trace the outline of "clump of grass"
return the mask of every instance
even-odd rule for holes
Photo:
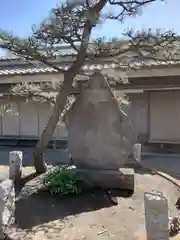
[[[46,189],[50,191],[51,194],[56,195],[62,196],[66,195],[73,194],[77,195],[82,193],[82,192],[86,191],[92,187],[90,183],[84,179],[81,175],[76,169],[77,168],[71,168],[67,166],[62,166],[64,167],[57,167],[46,174],[43,180],[43,184],[45,185]]]

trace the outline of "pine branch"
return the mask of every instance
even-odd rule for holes
[[[49,18],[45,20],[38,26],[32,28],[33,32],[32,36],[26,39],[21,39],[5,31],[1,31],[0,38],[0,47],[5,48],[22,57],[26,60],[30,61],[35,60],[44,64],[60,72],[64,73],[64,70],[59,68],[56,64],[51,62],[50,59],[56,59],[56,49],[63,44],[66,44],[78,54],[79,52],[79,47],[82,42],[84,42],[83,35],[83,30],[87,21],[91,22],[92,28],[98,24],[102,14],[100,14],[102,9],[98,10],[98,6],[103,3],[103,9],[108,1],[111,6],[116,6],[123,19],[126,15],[131,15],[141,7],[149,3],[157,1],[158,0],[145,0],[133,1],[129,0],[125,1],[109,0],[97,0],[95,1],[82,1],[79,3],[74,1],[70,4],[61,5],[53,10]],[[122,54],[133,49],[131,45],[129,49],[120,49],[120,51],[116,51],[119,46],[116,41],[116,46],[112,48],[106,48],[104,43],[103,50],[101,52],[99,47],[93,49],[93,52],[88,45],[87,49],[89,53],[91,59],[99,57],[111,57]],[[42,49],[46,49],[46,52],[43,52]],[[133,46],[134,50],[135,48],[134,44]],[[98,52],[94,52],[95,49]],[[107,55],[107,50],[109,52]],[[94,54],[94,57],[91,55]]]
[[[20,84],[18,84],[11,88],[9,92],[9,96],[17,96],[24,97],[24,98],[33,100],[37,102],[42,102],[47,101],[53,104],[54,106],[55,102],[55,89],[54,87],[54,91],[50,90],[47,85],[44,89],[40,84],[22,83]]]
[[[50,58],[41,52],[41,48],[44,47],[35,39],[30,37],[26,39],[22,39],[17,37],[12,36],[11,34],[5,31],[1,31],[0,38],[0,48],[7,49],[12,52],[21,57],[25,60],[27,61],[31,61],[34,60],[43,63],[43,64],[56,70],[57,72],[64,73],[64,70],[60,68],[55,64],[54,64],[47,60]]]
[[[106,16],[109,19],[113,20],[117,20],[121,22],[123,21],[125,17],[130,16],[136,16],[139,12],[143,6],[148,5],[146,4],[157,2],[157,0],[138,0],[140,1],[132,0],[127,1],[125,0],[121,1],[115,0],[108,0],[110,5],[116,7],[117,11],[116,10],[117,14],[112,11],[110,12],[112,13]],[[163,2],[165,0],[159,0]]]
[[[31,37],[24,39],[19,38],[5,31],[1,31],[0,36],[0,47],[5,48],[9,50],[23,58],[27,61],[37,61],[45,65],[54,69],[58,72],[64,74],[64,80],[66,75],[75,78],[80,74],[84,74],[82,67],[85,62],[89,63],[100,60],[105,61],[109,61],[118,65],[118,69],[122,68],[123,72],[136,67],[132,64],[136,61],[144,62],[145,65],[147,60],[151,59],[159,61],[178,60],[180,55],[179,38],[173,31],[165,32],[158,31],[154,32],[151,29],[147,31],[135,32],[131,30],[124,34],[125,39],[112,39],[108,42],[105,38],[96,39],[90,43],[91,30],[99,24],[104,24],[101,20],[105,20],[102,11],[108,3],[110,7],[116,8],[119,16],[111,15],[111,19],[116,19],[122,21],[127,16],[135,15],[142,7],[151,3],[157,2],[157,0],[126,0],[122,1],[116,0],[96,0],[92,1],[88,0],[79,3],[73,1],[69,4],[62,5],[52,10],[50,17],[42,22],[39,26],[33,27],[33,32]],[[60,47],[65,44],[70,47],[70,50],[76,51],[76,56],[72,58],[69,68],[65,70],[59,67],[59,62],[58,58],[62,52],[64,57],[63,48]],[[121,81],[127,83],[126,77],[117,78],[111,74],[112,71],[108,69],[108,74],[107,71],[102,72],[111,82],[114,77],[115,83]],[[26,92],[26,96],[29,95],[36,97],[41,94],[42,88],[33,92],[32,89]]]

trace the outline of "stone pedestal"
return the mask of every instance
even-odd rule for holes
[[[118,170],[95,170],[81,169],[77,169],[77,170],[84,178],[85,179],[91,182],[94,186],[108,189],[109,188],[125,190],[129,190],[134,191],[134,170],[130,168],[122,168]]]
[[[15,206],[15,192],[14,185],[12,180],[7,179],[7,180],[2,181],[0,184],[0,239],[4,239],[4,232],[8,226],[14,222]]]
[[[20,151],[13,151],[9,153],[9,177],[11,180],[18,181],[21,179],[22,171],[22,163],[23,153]]]
[[[144,196],[145,217],[145,221],[147,236],[147,240],[168,240],[169,238],[169,228],[168,209],[168,205],[167,198],[164,197],[162,193],[158,192],[146,192]]]

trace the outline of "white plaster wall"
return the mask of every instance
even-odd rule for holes
[[[129,115],[132,126],[135,132],[140,139],[140,140],[145,141],[147,140],[148,134],[148,93],[146,92],[144,93],[139,93],[129,94],[130,105],[129,110]]]
[[[6,136],[24,136],[36,136],[37,134],[38,125],[37,118],[38,118],[37,111],[35,105],[34,105],[30,103],[26,103],[22,102],[24,103],[11,103],[11,111],[5,112],[3,112],[1,119],[1,124],[2,128],[1,135]]]
[[[39,136],[40,136],[46,125],[50,116],[51,116],[52,110],[52,105],[51,105],[47,103],[42,103],[44,104],[38,104],[39,118]],[[57,138],[62,138],[67,137],[67,130],[65,124],[61,121],[59,121],[59,122],[54,133],[53,137],[59,139]]]
[[[11,106],[11,111],[4,112],[4,111],[2,112],[1,121],[1,127],[2,129],[1,134],[6,135],[4,136],[13,135],[18,135],[19,133],[19,118],[18,114],[19,108],[18,104],[14,103],[12,103]]]
[[[58,125],[56,129],[56,135],[55,135],[57,139],[60,138],[67,138],[68,136],[68,134],[66,126],[64,123],[65,122],[59,121]]]
[[[44,129],[47,123],[52,111],[52,107],[49,103],[44,103],[40,104],[31,102],[27,103],[21,102],[23,103],[12,103],[13,108],[11,112],[6,112],[1,116],[0,117],[0,135],[7,136],[14,136],[39,137]],[[65,125],[63,122],[59,122],[59,123],[56,129],[53,137],[57,139],[67,137],[67,130]]]
[[[38,136],[38,110],[36,106],[37,105],[30,102],[28,103],[20,103],[19,107],[20,125],[20,135],[29,136]]]
[[[164,92],[151,92],[150,97],[150,140],[152,141],[173,142],[180,142],[180,91],[168,91]]]
[[[43,104],[37,104],[39,117],[39,131],[38,135],[40,136],[42,132],[44,129],[44,128],[47,124],[49,118],[51,114],[51,111],[50,104],[46,103],[41,103]]]

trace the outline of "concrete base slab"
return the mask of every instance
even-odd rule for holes
[[[99,187],[106,188],[106,189],[110,188],[114,189],[129,190],[134,191],[134,177],[135,179],[134,173],[134,169],[130,168],[121,168],[118,170],[95,170],[81,169],[77,169],[78,172],[81,173],[84,178],[91,182],[94,186]]]

